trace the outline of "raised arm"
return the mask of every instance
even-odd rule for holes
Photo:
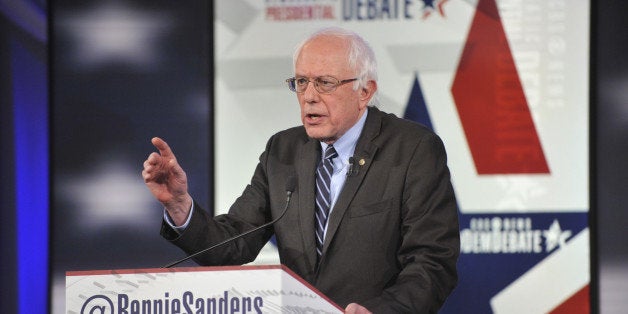
[[[143,165],[142,176],[146,185],[157,200],[163,204],[176,226],[183,225],[187,218],[193,201],[188,192],[187,177],[185,172],[178,163],[174,154],[167,143],[160,138],[154,137],[151,141],[158,151],[150,154]]]

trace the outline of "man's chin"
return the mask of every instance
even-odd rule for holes
[[[331,144],[337,140],[335,137],[328,134],[324,134],[320,132],[316,132],[312,130],[310,130],[306,128],[306,132],[310,138],[329,144]]]

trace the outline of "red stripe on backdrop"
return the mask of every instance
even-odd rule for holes
[[[589,285],[588,284],[568,299],[550,312],[550,314],[569,314],[590,313],[589,290]]]
[[[479,0],[452,87],[452,92],[461,121],[478,174],[509,174],[550,173],[527,102],[496,5],[495,0]]]

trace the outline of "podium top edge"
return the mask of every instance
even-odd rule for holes
[[[283,265],[241,265],[239,266],[210,266],[188,267],[160,268],[148,268],[126,269],[96,270],[72,271],[66,271],[66,277],[73,276],[107,275],[114,274],[162,273],[183,272],[195,272],[218,271],[266,270],[271,269],[281,269],[292,274],[292,271]]]

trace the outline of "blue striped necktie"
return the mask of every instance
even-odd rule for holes
[[[331,177],[333,173],[333,158],[337,157],[338,155],[336,151],[332,145],[329,145],[325,151],[323,160],[319,164],[317,168],[316,184],[317,188],[316,199],[316,227],[317,253],[320,258],[322,254],[325,230],[325,226],[327,222],[330,209],[331,200],[330,187]]]

